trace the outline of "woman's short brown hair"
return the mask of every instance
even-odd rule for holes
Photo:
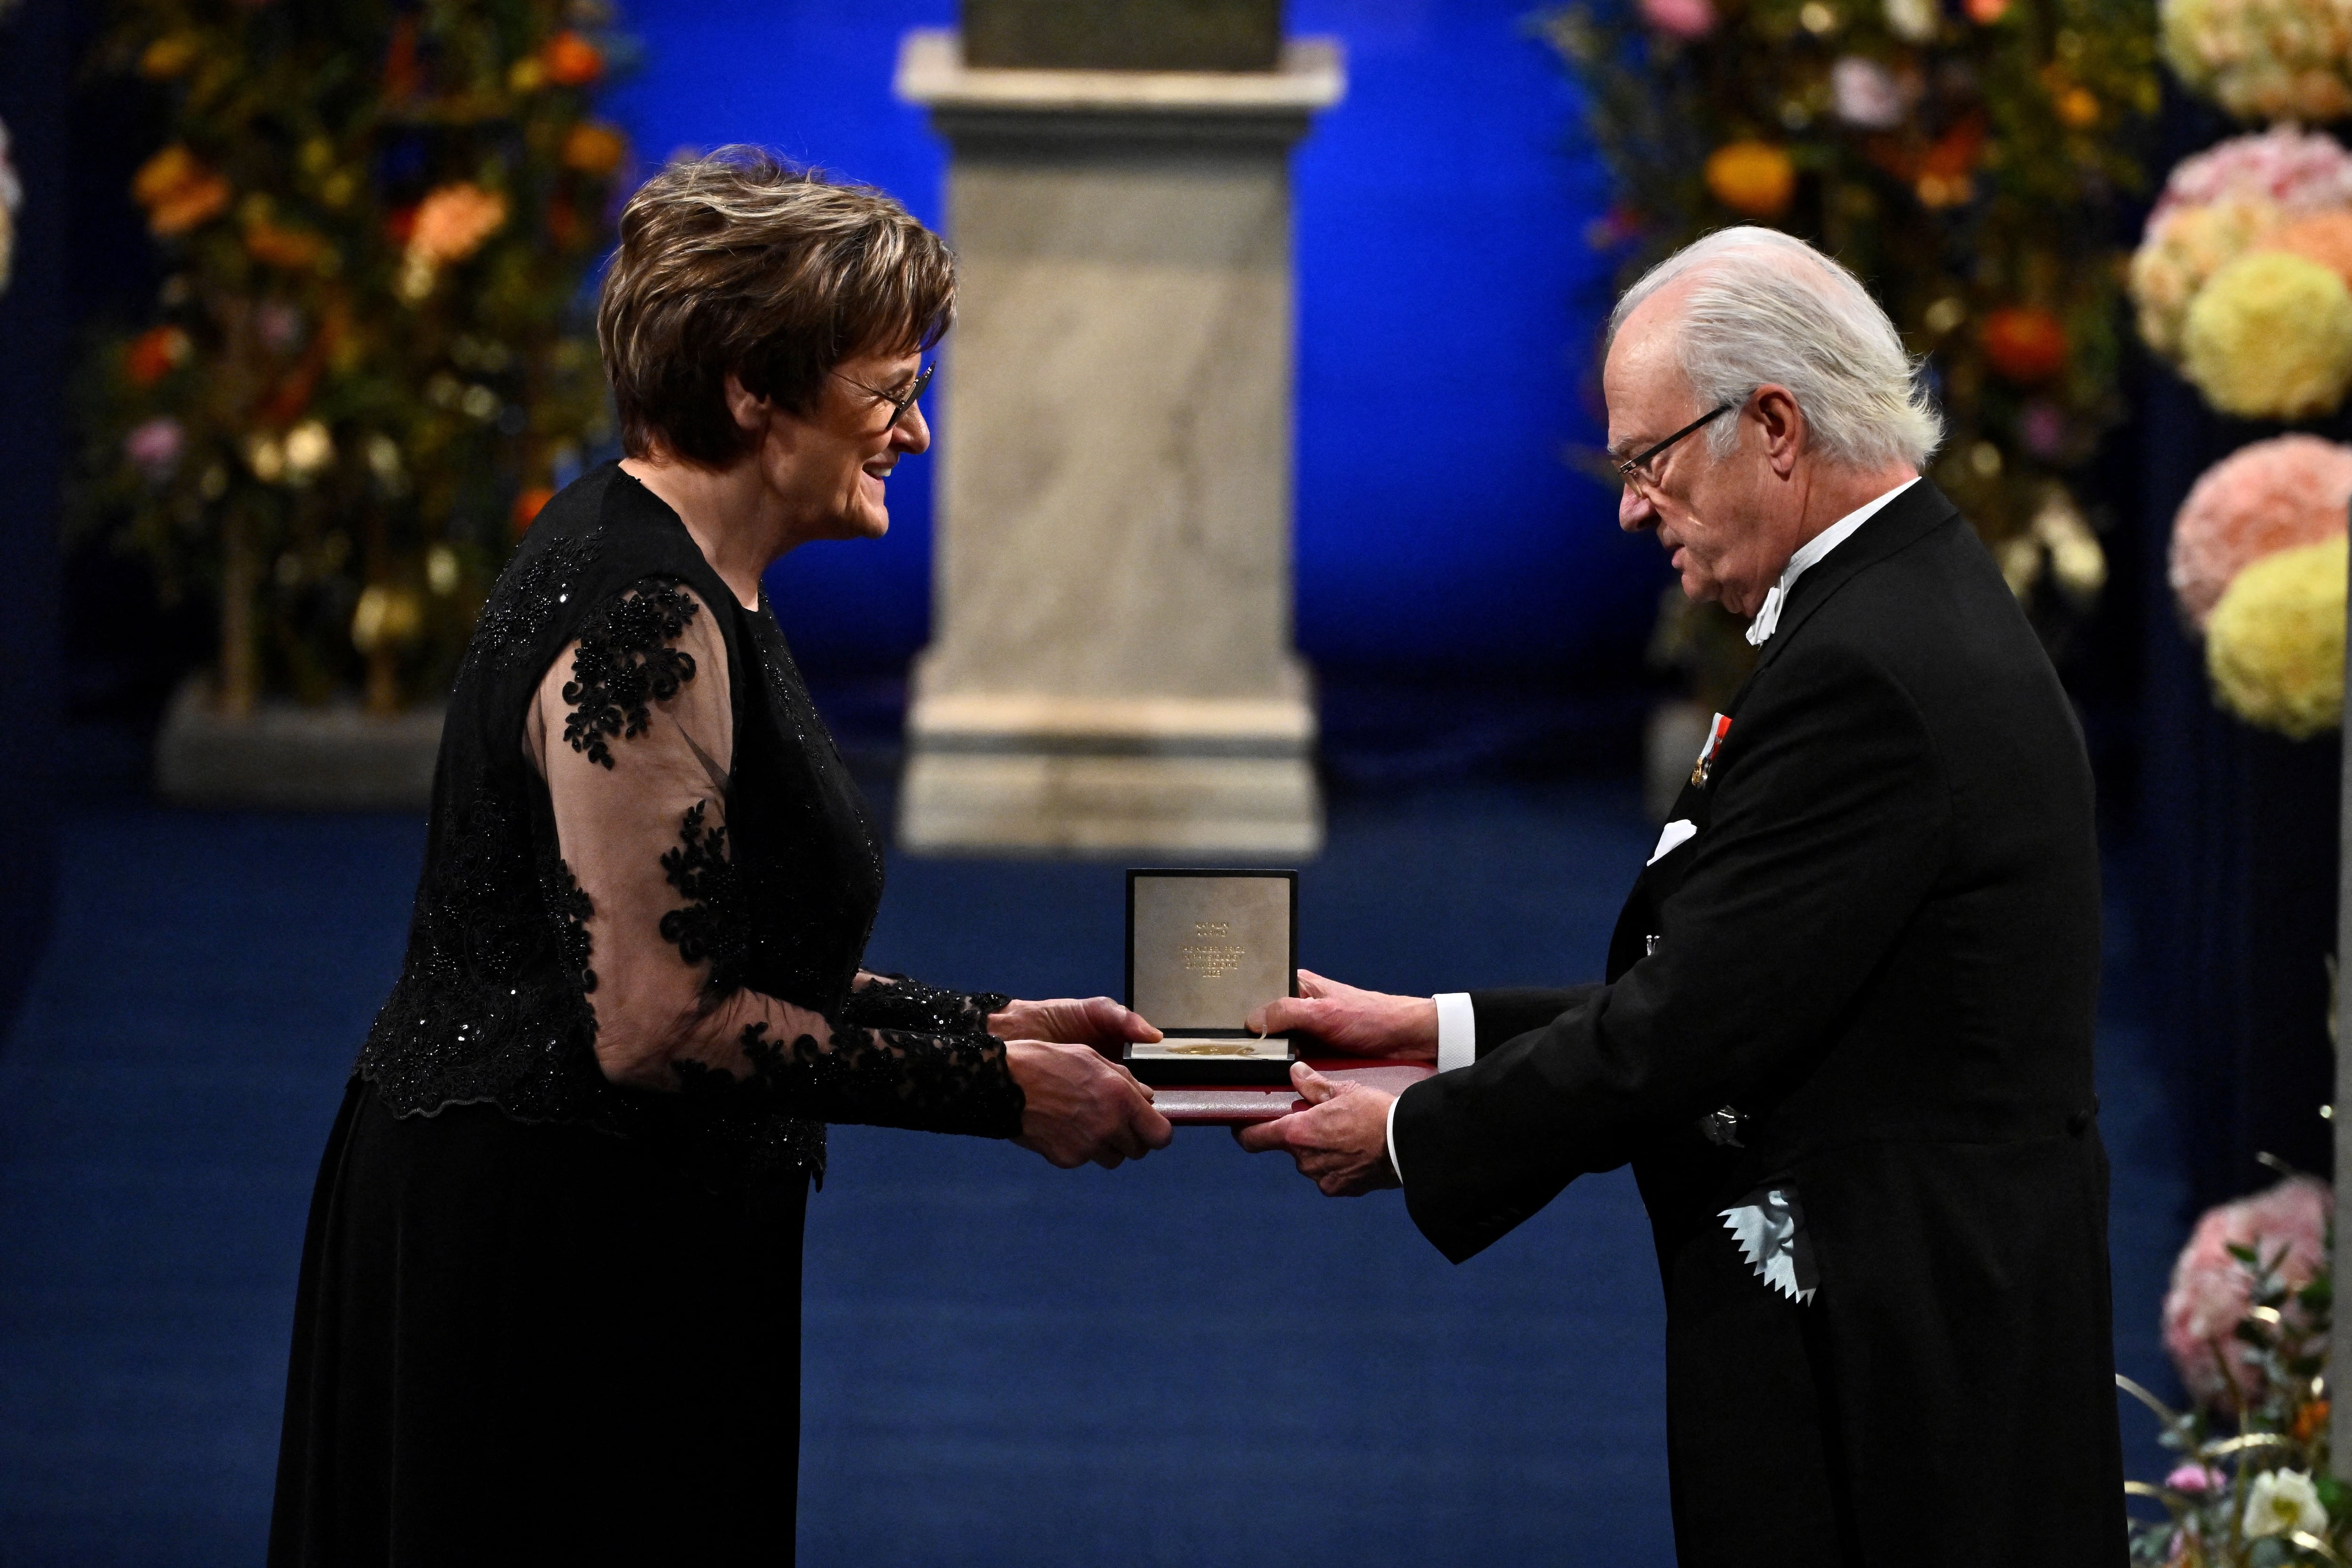
[[[634,458],[662,452],[708,467],[727,467],[750,445],[727,406],[724,383],[731,373],[750,393],[802,414],[813,409],[830,370],[864,353],[932,347],[953,321],[954,258],[943,241],[878,189],[835,183],[753,147],[730,147],[671,164],[637,190],[620,216],[620,244],[604,279],[596,320],[600,348],[616,398],[623,447]]]

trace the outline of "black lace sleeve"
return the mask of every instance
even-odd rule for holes
[[[845,1026],[935,1033],[987,1034],[989,1016],[1009,1005],[1010,996],[995,993],[965,994],[931,986],[901,974],[877,973],[875,983],[852,992],[840,1015]]]
[[[856,1123],[1009,1139],[1020,1133],[1025,1098],[1009,1070],[1003,1044],[984,1036],[926,1034],[836,1026],[824,1044],[806,1033],[788,1041],[772,1039],[765,1021],[744,1026],[739,1040],[751,1076],[747,1080],[688,1060],[673,1063],[688,1093],[772,1095],[795,1113],[837,1123]]]
[[[732,1045],[740,1055],[736,1071],[712,1066],[709,1048],[670,1060],[681,1087],[697,1096],[730,1093],[772,1096],[783,1113],[825,1121],[1011,1138],[1019,1133],[1024,1097],[1010,1073],[1003,1045],[986,1033],[986,1016],[1004,1005],[1004,997],[967,996],[910,983],[871,984],[823,1021],[823,1035],[794,1031],[786,1019],[820,1016],[758,992],[745,978],[752,936],[745,888],[727,828],[698,801],[679,817],[677,842],[659,857],[662,876],[681,902],[660,916],[656,931],[688,973],[699,974],[698,1034]]]

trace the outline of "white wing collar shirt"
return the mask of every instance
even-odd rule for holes
[[[1777,630],[1783,605],[1799,577],[1827,556],[1918,479],[1915,478],[1891,489],[1852,511],[1795,551],[1745,634],[1749,645],[1761,647]],[[1468,993],[1436,994],[1439,1041],[1436,1067],[1441,1073],[1471,1065],[1475,1059],[1475,1013]],[[1388,1152],[1400,1182],[1403,1177],[1393,1142],[1393,1121],[1396,1102],[1392,1100],[1388,1117]]]

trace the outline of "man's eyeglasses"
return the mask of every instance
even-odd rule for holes
[[[1644,494],[1650,477],[1645,469],[1651,460],[1740,405],[1727,402],[1637,455],[1622,461],[1617,466],[1621,479],[1626,486]]]
[[[884,433],[893,429],[908,408],[912,406],[930,383],[938,364],[935,360],[930,365],[925,366],[904,392],[889,392],[866,385],[836,372],[831,374],[891,406],[891,417],[884,427]]]

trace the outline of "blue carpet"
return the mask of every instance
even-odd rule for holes
[[[1244,1156],[1221,1131],[1194,1131],[1138,1167],[1061,1173],[1008,1145],[844,1128],[809,1228],[801,1555],[807,1564],[1482,1563],[1524,1559],[1634,1568],[1671,1562],[1663,1467],[1658,1292],[1639,1203],[1623,1173],[1582,1183],[1484,1257],[1454,1269],[1414,1236],[1393,1193],[1345,1204],[1320,1199],[1279,1160]],[[83,816],[71,828],[56,939],[0,1058],[0,1565],[255,1564],[264,1541],[292,1290],[309,1186],[352,1050],[395,970],[422,834],[415,819],[194,816],[129,808]],[[1589,975],[1650,835],[1627,788],[1577,784],[1437,790],[1336,805],[1330,851],[1301,878],[1305,962],[1339,976],[1405,990]],[[900,860],[869,959],[945,983],[1042,994],[1118,988],[1121,884],[1115,866]],[[2127,1371],[2163,1383],[2154,1306],[2181,1229],[2172,1121],[2118,984],[2101,1070],[2117,1187],[2114,1224],[2120,1356]],[[2143,1425],[2125,1413],[2140,1474],[2158,1462]]]

